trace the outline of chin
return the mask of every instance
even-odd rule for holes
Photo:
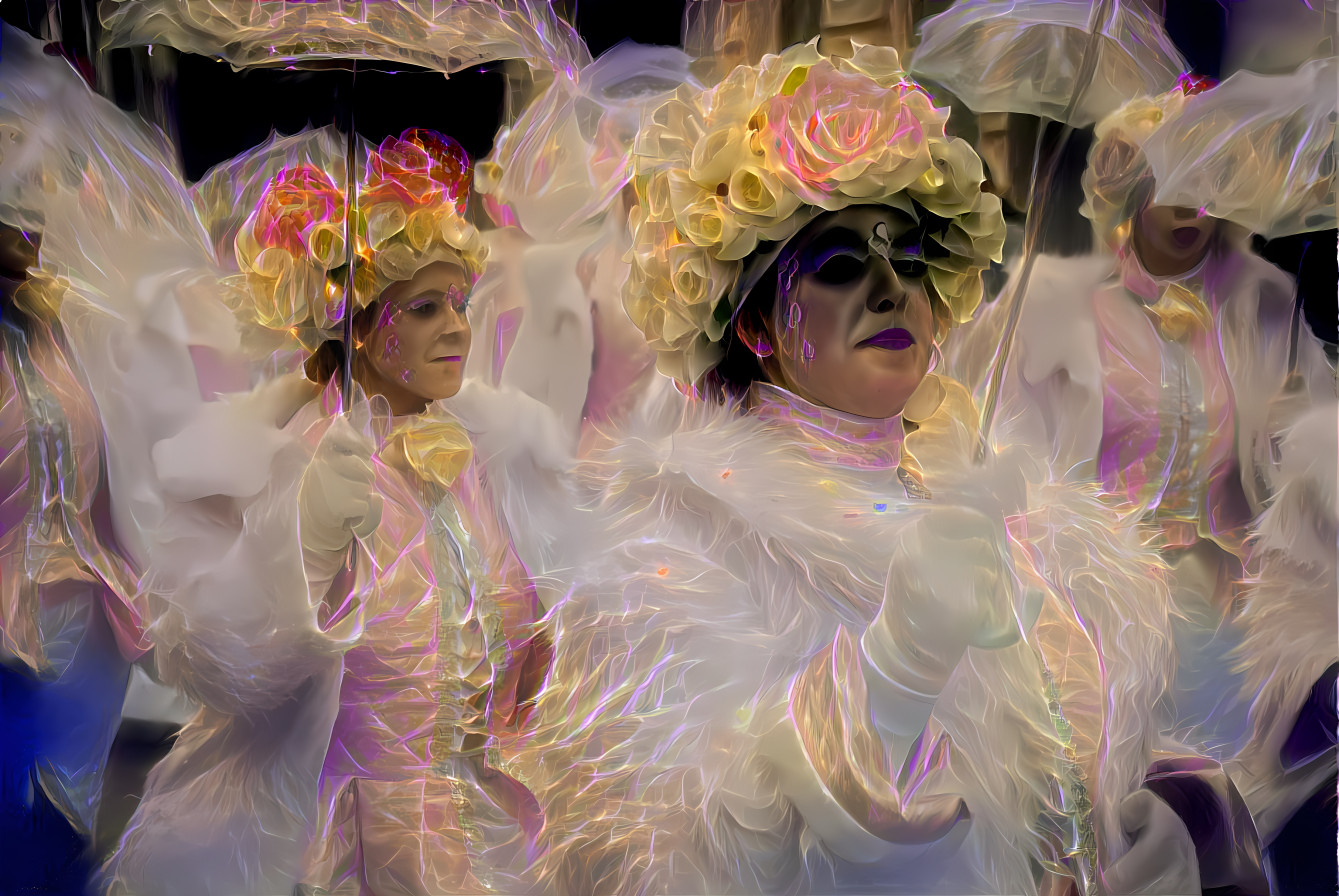
[[[454,378],[449,380],[428,380],[420,379],[415,385],[413,391],[417,396],[430,403],[450,398],[458,393],[462,385],[461,379]]]
[[[902,412],[911,393],[899,386],[898,387],[875,391],[867,388],[861,394],[853,396],[853,400],[845,403],[845,412],[872,419],[884,419],[897,416]]]
[[[432,390],[428,401],[438,401],[448,399],[455,396],[460,390],[462,385],[459,381],[455,383],[438,389]]]

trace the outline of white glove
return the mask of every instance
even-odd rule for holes
[[[1150,790],[1141,789],[1125,797],[1121,802],[1120,813],[1121,825],[1134,842],[1132,848],[1108,867],[1103,873],[1104,891],[1115,896],[1130,896],[1152,894],[1163,896],[1180,896],[1201,893],[1201,882],[1195,844],[1183,821],[1171,807]]]
[[[884,733],[904,738],[919,735],[942,688],[968,647],[999,648],[1017,641],[1021,629],[1014,610],[1014,580],[1006,552],[1003,524],[965,507],[935,506],[914,524],[893,553],[882,608],[861,639],[862,657],[875,722]]]
[[[304,557],[309,569],[309,578],[324,579],[328,571],[330,581],[342,564],[352,537],[367,538],[374,532],[381,518],[382,498],[373,491],[374,474],[370,459],[373,452],[373,443],[370,437],[360,432],[343,416],[335,420],[324,434],[302,479],[299,494],[299,524]]]

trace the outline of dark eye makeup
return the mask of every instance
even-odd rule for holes
[[[864,276],[871,253],[868,236],[863,237],[853,230],[837,227],[822,234],[800,251],[798,274],[812,274],[819,282],[831,286],[843,286],[856,282]],[[896,276],[909,279],[919,279],[926,275],[929,267],[921,256],[920,245],[892,245],[889,262]]]

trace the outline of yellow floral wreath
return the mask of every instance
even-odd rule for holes
[[[356,309],[369,305],[392,283],[409,278],[426,264],[440,260],[459,262],[474,279],[482,272],[488,250],[480,234],[463,216],[471,173],[466,155],[456,142],[434,132],[415,129],[383,142],[370,157],[354,214],[360,263],[355,266],[354,298]],[[235,238],[236,255],[246,284],[247,310],[262,327],[292,333],[307,349],[339,336],[346,290],[333,275],[348,264],[345,230],[345,199],[330,175],[312,165],[283,168],[267,185],[262,198]]]
[[[957,324],[970,318],[981,298],[980,272],[1000,255],[1005,230],[998,197],[981,193],[982,162],[964,141],[945,136],[946,113],[900,67],[896,53],[889,48],[862,46],[850,60],[823,58],[812,41],[734,70],[715,88],[701,93],[684,87],[656,111],[634,146],[635,181],[639,202],[632,212],[632,268],[624,293],[625,308],[658,354],[658,369],[684,383],[694,383],[722,359],[720,342],[737,308],[735,289],[744,273],[745,260],[763,242],[785,242],[818,214],[850,206],[876,204],[911,209],[911,203],[948,221],[946,230],[934,238],[946,252],[928,259],[928,279]]]

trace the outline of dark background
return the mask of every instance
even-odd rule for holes
[[[98,28],[91,0],[2,0],[0,19],[33,35],[59,35],[60,49],[123,108],[134,110],[164,128],[175,140],[187,178],[198,179],[212,166],[264,140],[272,130],[291,134],[308,125],[347,124],[351,114],[358,132],[375,141],[414,125],[433,128],[456,137],[474,159],[486,155],[505,116],[507,71],[499,64],[450,76],[406,67],[364,66],[358,72],[257,70],[235,72],[225,63],[156,46],[153,59],[144,48],[98,53]],[[92,867],[82,842],[40,795],[34,808],[21,798],[24,774],[36,745],[22,734],[35,686],[25,677],[0,668],[0,894],[79,893]],[[556,0],[596,56],[622,40],[678,45],[685,0]],[[1321,339],[1336,343],[1336,233],[1329,231],[1256,244],[1261,254],[1297,278],[1306,320]],[[1333,892],[1334,796],[1330,792],[1301,814],[1275,848],[1280,893]],[[1219,77],[1231,0],[1170,0],[1165,4],[1167,29],[1195,70]],[[166,749],[165,731],[126,730],[113,753],[113,766],[138,756],[148,760]],[[109,803],[133,807],[133,797],[108,793]]]

